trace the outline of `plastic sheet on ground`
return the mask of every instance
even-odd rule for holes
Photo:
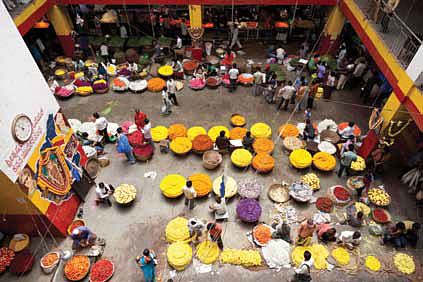
[[[315,224],[320,224],[330,222],[331,220],[330,214],[322,212],[318,211],[320,212],[315,213],[313,217],[313,220]]]
[[[298,219],[298,216],[297,211],[294,207],[290,206],[283,206],[283,204],[275,204],[275,207],[279,213],[280,214],[275,215],[273,219],[277,221],[277,222],[286,221],[288,224],[297,223]]]
[[[274,239],[270,240],[266,246],[262,247],[262,253],[265,260],[269,268],[275,268],[279,270],[281,267],[290,268],[290,258],[291,248],[289,243],[283,240],[279,239]]]

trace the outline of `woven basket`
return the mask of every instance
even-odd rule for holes
[[[103,89],[94,90],[95,93],[98,94],[104,94],[108,92],[109,90],[108,86],[107,88]]]
[[[210,150],[208,151],[206,151],[203,155],[203,167],[207,169],[212,170],[216,168],[222,163],[223,159],[223,157],[217,152]],[[218,163],[210,163],[208,160],[211,155],[216,155],[214,154],[219,154],[220,157],[217,158],[220,159],[216,162]]]

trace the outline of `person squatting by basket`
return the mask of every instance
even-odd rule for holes
[[[337,244],[341,246],[346,247],[351,250],[353,249],[360,244],[361,238],[361,233],[358,231],[351,231],[345,230],[347,231],[343,231],[338,235],[337,240]]]
[[[71,235],[72,241],[73,239],[72,249],[78,249],[88,247],[94,245],[97,238],[97,235],[91,231],[88,227],[84,226],[79,226],[72,231]]]
[[[115,189],[114,188],[112,185],[103,183],[104,182],[100,182],[96,187],[96,194],[97,198],[95,202],[96,204],[97,205],[101,203],[106,203],[110,206],[112,206],[112,204],[110,200],[110,195],[112,195]]]
[[[292,240],[290,238],[290,227],[287,223],[286,221],[283,221],[278,224],[276,223],[272,224],[272,227],[276,230],[272,232],[271,237],[274,239],[281,239],[289,243],[292,243]]]

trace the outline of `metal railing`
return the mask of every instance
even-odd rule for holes
[[[378,1],[370,0],[355,0],[355,1],[367,18],[374,26],[383,40],[385,44],[401,65],[406,69],[414,57],[422,43],[422,38],[415,34],[403,20],[395,12],[388,14],[384,12],[383,8],[387,1],[382,0],[382,4],[378,7],[375,3]]]

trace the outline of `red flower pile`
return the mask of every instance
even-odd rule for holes
[[[338,200],[342,201],[346,201],[350,199],[350,193],[344,188],[340,186],[336,186],[334,189],[334,195]]]
[[[332,210],[333,204],[332,200],[330,198],[326,197],[319,197],[316,201],[316,208],[321,211],[328,213]]]
[[[92,267],[90,275],[90,281],[93,282],[102,282],[106,281],[113,275],[114,267],[113,263],[110,261],[106,259],[102,259],[98,261],[92,266]]]
[[[385,223],[389,221],[389,218],[387,214],[384,209],[377,208],[373,210],[373,214],[374,220],[381,223]]]

